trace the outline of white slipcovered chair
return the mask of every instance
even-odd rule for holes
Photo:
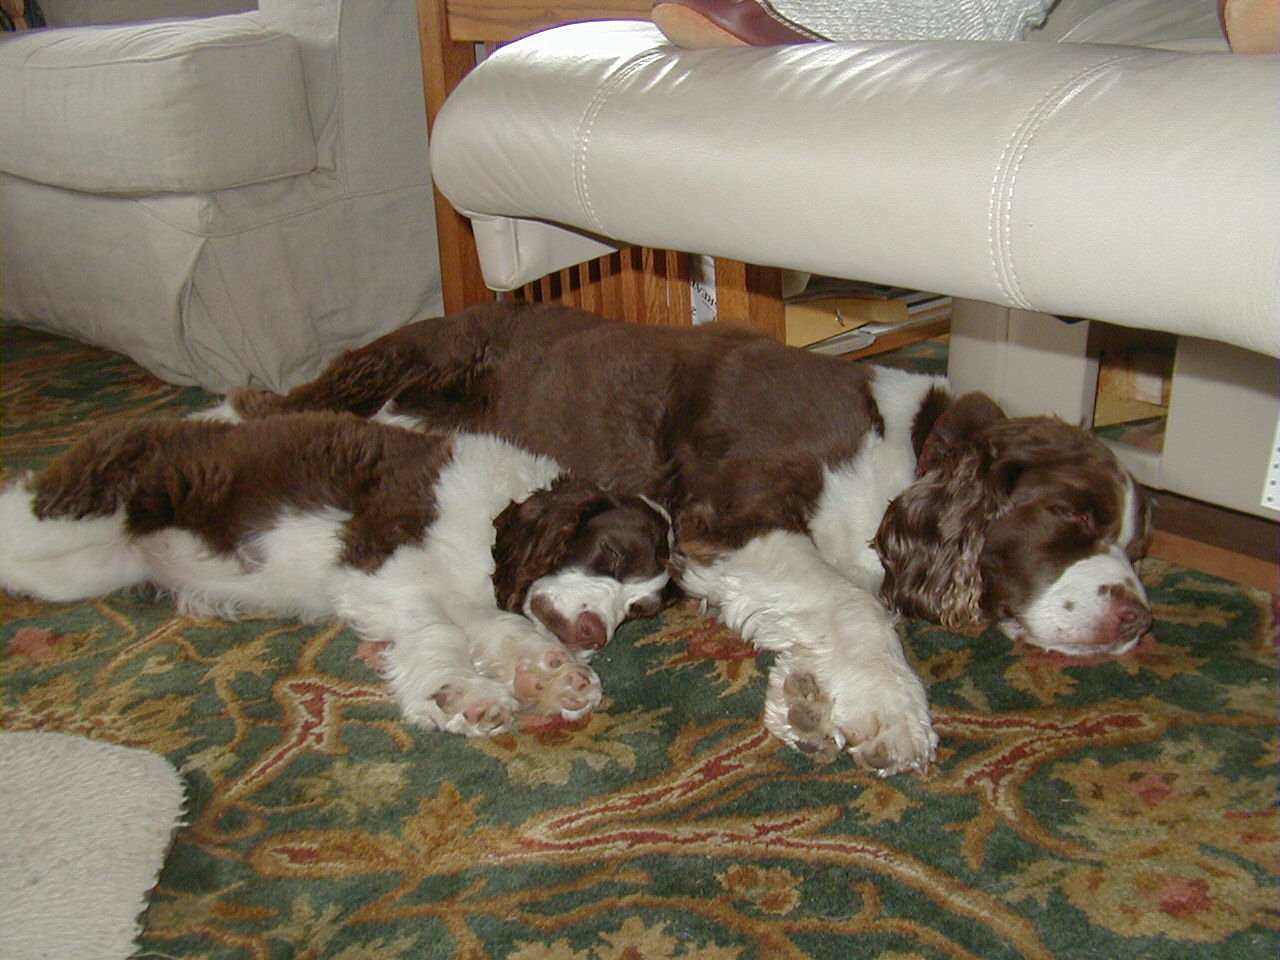
[[[0,314],[7,320],[68,335],[126,353],[165,380],[219,391],[249,383],[280,390],[315,376],[334,354],[412,320],[438,313],[441,300],[414,0],[262,0],[259,10],[189,19],[48,28],[5,35],[0,43]],[[110,21],[217,9],[219,0],[116,0],[79,6]],[[55,15],[75,0],[43,3],[51,25],[68,21]],[[222,9],[244,9],[246,3],[224,0]]]

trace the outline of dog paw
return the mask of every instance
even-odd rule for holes
[[[567,650],[551,648],[535,658],[523,660],[516,666],[511,688],[524,711],[545,715],[557,715],[567,720],[576,720],[590,713],[600,702],[602,691],[600,680],[592,669],[578,661]]]
[[[914,676],[900,676],[894,671],[872,673],[863,669],[824,685],[813,672],[780,662],[772,668],[765,723],[774,734],[794,748],[821,763],[829,763],[846,752],[863,768],[884,776],[911,771],[924,773],[936,754],[937,737],[932,728],[923,688]]]
[[[471,736],[492,736],[510,728],[520,706],[501,685],[486,681],[466,684],[445,684],[430,697],[440,715],[435,724],[443,731]]]

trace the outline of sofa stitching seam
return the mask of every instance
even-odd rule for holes
[[[635,72],[660,56],[662,51],[652,51],[638,57],[623,68],[598,89],[587,106],[579,123],[574,155],[574,190],[590,222],[597,232],[608,235],[593,205],[586,175],[587,152],[595,123],[607,100],[617,88]]]
[[[1039,131],[1058,109],[1099,74],[1119,64],[1140,57],[1142,53],[1127,53],[1094,64],[1066,78],[1044,94],[1034,106],[1028,110],[1006,143],[993,175],[988,217],[988,236],[991,261],[995,282],[1018,307],[1031,310],[1035,305],[1023,294],[1014,259],[1010,254],[1013,199],[1021,166],[1031,144]]]

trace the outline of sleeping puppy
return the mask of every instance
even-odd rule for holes
[[[79,599],[149,582],[172,594],[182,611],[233,617],[243,610],[308,618],[340,617],[366,639],[389,642],[386,676],[406,719],[425,728],[488,736],[509,727],[521,711],[577,719],[596,707],[602,693],[597,675],[583,663],[628,618],[658,613],[668,584],[669,517],[642,496],[613,496],[594,484],[567,477],[557,463],[487,435],[415,432],[342,414],[296,414],[237,425],[209,420],[161,420],[108,423],[90,432],[43,471],[0,492],[0,586],[54,602]]]

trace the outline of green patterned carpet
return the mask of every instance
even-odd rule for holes
[[[1158,617],[1155,637],[1124,658],[1082,662],[1015,647],[994,632],[968,639],[919,622],[904,625],[908,652],[929,685],[942,746],[930,777],[880,780],[839,764],[819,768],[774,744],[758,721],[766,667],[724,630],[683,608],[627,629],[595,661],[607,689],[603,707],[586,720],[477,742],[405,728],[377,678],[378,649],[331,625],[187,619],[143,595],[52,606],[4,597],[3,723],[6,728],[58,730],[161,752],[183,771],[191,805],[146,917],[142,956],[159,958],[637,960],[1050,958],[1274,960],[1277,954],[1277,604],[1272,596],[1149,560],[1143,570]],[[210,398],[160,383],[127,361],[80,345],[12,327],[3,330],[3,453],[6,470],[40,466],[92,420],[189,410]]]

